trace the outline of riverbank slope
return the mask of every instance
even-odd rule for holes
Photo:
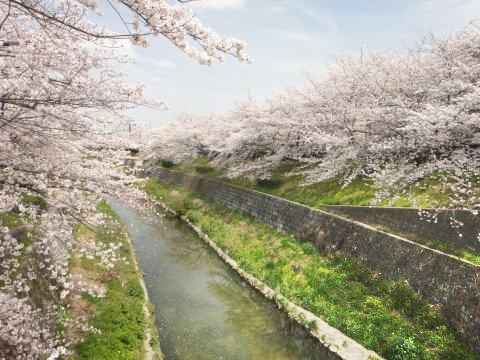
[[[185,216],[198,227],[245,270],[284,295],[290,300],[317,315],[366,347],[388,358],[395,358],[404,353],[404,359],[435,359],[439,358],[462,359],[475,359],[474,355],[451,328],[441,319],[437,308],[422,301],[407,284],[383,279],[355,262],[339,256],[334,257],[319,255],[313,245],[300,243],[293,238],[222,206],[216,205],[196,194],[149,180],[145,188],[150,194]]]
[[[92,330],[83,335],[67,330],[67,336],[77,344],[74,348],[72,359],[85,360],[92,359],[157,360],[162,359],[157,332],[154,322],[153,308],[149,301],[141,273],[137,263],[129,235],[121,224],[117,215],[107,203],[101,203],[98,208],[100,213],[106,216],[105,225],[93,229],[81,224],[77,227],[75,235],[77,242],[90,242],[105,247],[104,258],[98,258],[87,253],[81,254],[72,254],[70,264],[74,274],[82,275],[83,281],[100,290],[104,295],[100,297],[90,294],[77,294],[72,300],[70,306],[71,312],[67,315],[71,318],[81,317],[87,320],[88,325]],[[118,259],[114,266],[100,266],[101,262],[106,260],[110,255]]]

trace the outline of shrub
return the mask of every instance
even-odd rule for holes
[[[419,353],[417,345],[414,338],[409,337],[407,338],[399,338],[393,348],[389,359],[394,360],[413,360],[418,359],[418,353]]]
[[[176,164],[172,161],[168,160],[161,160],[160,162],[160,166],[168,169],[173,168],[175,165]]]
[[[207,174],[213,172],[214,169],[212,167],[206,166],[195,166],[195,171],[200,174]]]

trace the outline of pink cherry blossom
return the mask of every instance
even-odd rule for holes
[[[245,51],[245,43],[237,39],[220,35],[200,22],[186,5],[187,1],[144,0],[108,2],[123,15],[119,20],[125,24],[126,33],[117,33],[93,23],[88,15],[92,13],[101,14],[102,10],[97,0],[0,0],[0,212],[16,212],[23,226],[11,229],[0,223],[0,342],[5,345],[0,350],[0,358],[34,359],[41,358],[53,359],[65,355],[71,345],[54,333],[60,320],[58,314],[74,290],[102,297],[102,291],[73,278],[67,263],[73,250],[93,258],[106,268],[114,267],[120,260],[118,244],[86,249],[74,241],[73,234],[76,225],[82,223],[97,227],[104,219],[96,213],[95,204],[101,199],[117,197],[133,203],[140,203],[146,196],[134,186],[138,180],[131,174],[125,172],[122,165],[129,156],[127,149],[138,146],[139,137],[118,136],[106,130],[113,124],[128,124],[133,121],[123,111],[138,106],[165,108],[164,102],[146,97],[143,93],[143,86],[129,86],[124,83],[124,75],[116,70],[117,63],[127,60],[115,50],[126,40],[145,47],[149,37],[161,35],[186,54],[202,64],[210,64],[227,54],[247,62],[253,61]],[[46,279],[52,296],[46,299],[41,308],[30,299],[31,285],[38,278]],[[44,199],[48,209],[21,201],[27,195]],[[86,331],[93,330],[79,318],[77,326]]]
[[[475,191],[480,175],[480,59],[478,55],[480,43],[480,23],[474,22],[466,29],[442,36],[431,33],[401,55],[386,50],[370,51],[363,50],[360,56],[340,56],[325,74],[319,77],[307,74],[308,85],[305,89],[290,88],[261,102],[248,99],[229,111],[203,116],[188,114],[160,129],[149,150],[152,162],[161,159],[187,161],[198,156],[209,156],[217,167],[227,167],[227,177],[246,176],[254,178],[266,178],[276,166],[286,161],[293,161],[299,164],[294,172],[305,175],[305,185],[341,176],[345,185],[360,175],[372,179],[380,189],[374,202],[401,193],[410,186],[421,186],[420,180],[433,175],[451,196],[451,207],[471,207],[479,202]]]

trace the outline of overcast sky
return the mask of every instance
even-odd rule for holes
[[[406,46],[411,44],[430,28],[440,32],[463,28],[472,20],[480,17],[480,0],[250,0],[203,0],[194,6],[195,12],[203,23],[214,28],[222,34],[235,36],[246,41],[248,51],[255,59],[255,64],[242,64],[230,58],[212,67],[202,66],[184,55],[175,47],[162,38],[154,39],[147,48],[131,47],[135,57],[135,63],[128,65],[126,69],[130,75],[129,82],[146,84],[146,94],[166,101],[170,108],[167,112],[147,109],[134,110],[135,117],[155,127],[172,120],[185,111],[204,113],[211,111],[228,109],[235,101],[246,97],[249,91],[255,98],[260,99],[287,86],[293,85],[302,86],[305,82],[303,72],[322,73],[335,54],[358,53],[362,45],[370,49],[383,48],[401,52]],[[106,11],[104,19],[111,26],[116,19]]]

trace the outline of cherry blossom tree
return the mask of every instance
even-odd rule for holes
[[[101,15],[102,9],[96,0],[0,0],[0,214],[15,214],[21,223],[14,227],[0,222],[0,358],[34,359],[41,358],[58,358],[68,353],[70,343],[54,331],[62,320],[59,315],[73,288],[93,295],[102,296],[97,290],[87,286],[69,271],[68,260],[73,250],[86,256],[97,256],[106,268],[121,260],[115,257],[115,248],[99,248],[89,244],[77,244],[73,238],[73,231],[79,222],[89,225],[101,224],[102,218],[95,210],[95,204],[108,196],[132,200],[142,199],[143,194],[134,187],[136,179],[120,167],[128,155],[127,148],[132,147],[128,137],[114,136],[105,130],[107,124],[132,122],[123,111],[136,106],[164,107],[163,102],[144,97],[142,86],[126,86],[123,81],[124,75],[114,69],[117,63],[128,61],[115,50],[126,40],[145,47],[150,36],[163,36],[188,56],[207,66],[229,55],[246,62],[253,61],[245,51],[245,43],[234,38],[222,36],[204,25],[192,14],[185,1],[147,0],[106,1],[105,6],[111,7],[125,27],[125,33],[117,33],[93,23],[90,14]],[[31,297],[32,288],[39,287],[39,279],[48,284],[44,300],[40,303]],[[86,324],[78,323],[79,328],[87,329]]]
[[[472,207],[478,194],[480,133],[479,129],[480,79],[480,27],[474,22],[464,30],[441,36],[429,33],[413,47],[400,54],[382,50],[374,51],[363,50],[361,56],[339,56],[326,73],[319,77],[308,75],[308,86],[304,89],[290,88],[259,103],[251,100],[239,104],[229,112],[204,116],[189,116],[188,122],[182,119],[161,129],[152,148],[152,159],[166,158],[176,161],[207,153],[215,165],[228,167],[227,176],[268,177],[272,169],[286,161],[294,161],[298,166],[295,171],[305,175],[305,184],[310,184],[341,175],[345,184],[360,176],[372,178],[380,188],[377,200],[400,193],[410,186],[419,186],[423,178],[434,177],[450,195],[452,207]]]

